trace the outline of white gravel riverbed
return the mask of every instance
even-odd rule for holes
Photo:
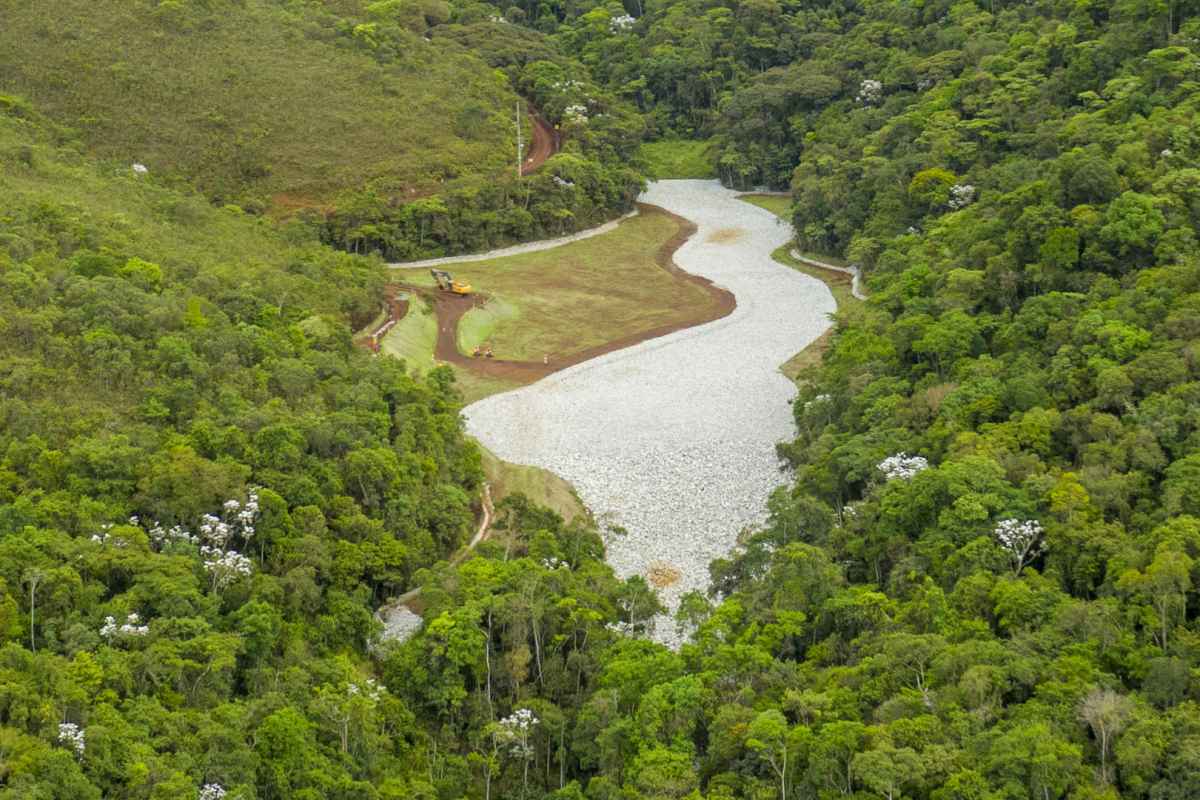
[[[624,526],[629,534],[610,543],[608,557],[619,575],[645,574],[652,564],[667,564],[681,571],[681,580],[660,593],[672,611],[685,591],[707,588],[709,562],[731,550],[741,529],[763,521],[768,493],[786,480],[773,450],[776,443],[795,435],[789,403],[796,389],[777,367],[825,331],[836,302],[823,283],[772,261],[771,252],[790,240],[790,229],[768,212],[743,201],[715,181],[674,181],[653,182],[641,199],[694,221],[699,230],[675,255],[681,269],[709,278],[736,294],[738,308],[727,318],[614,352],[554,374],[528,387],[483,399],[465,409],[468,431],[504,460],[548,468],[572,483],[587,506],[604,522]],[[673,621],[660,619],[654,638],[677,646]]]

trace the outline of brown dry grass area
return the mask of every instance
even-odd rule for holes
[[[656,588],[663,589],[671,586],[678,582],[682,576],[681,571],[672,565],[665,562],[654,562],[649,567],[647,571],[647,579],[650,584]]]
[[[717,244],[732,244],[742,239],[745,235],[745,230],[738,228],[722,228],[709,235],[705,242]]]

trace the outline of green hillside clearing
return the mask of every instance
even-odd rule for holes
[[[646,165],[648,174],[657,179],[704,179],[716,177],[714,148],[711,142],[704,140],[686,140],[677,139],[643,143],[639,153]]]
[[[539,361],[548,355],[552,362],[635,333],[686,321],[707,309],[713,301],[704,288],[671,275],[656,263],[660,250],[681,232],[677,219],[656,209],[643,207],[641,215],[621,223],[614,231],[557,248],[479,262],[469,262],[450,266],[455,277],[503,303],[503,313],[484,310],[471,311],[462,319],[468,333],[460,335],[460,343],[479,340],[481,329],[492,343],[498,358]],[[415,270],[413,276],[403,273],[402,278],[433,285],[429,273]]]
[[[508,162],[512,153],[510,114],[515,98],[504,79],[461,48],[391,26],[387,43],[372,38],[372,23],[358,25],[307,4],[282,5],[262,0],[200,4],[138,0],[68,0],[47,4],[0,0],[0,90],[24,95],[57,122],[73,129],[94,154],[124,163],[142,162],[155,174],[177,175],[195,182],[212,199],[252,206],[267,204],[282,210],[330,202],[339,191],[383,178],[387,190],[414,196],[460,174],[490,170]]]

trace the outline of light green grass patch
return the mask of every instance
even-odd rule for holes
[[[466,369],[455,368],[456,381],[465,403],[469,404],[492,395],[518,388],[523,384],[515,381],[505,380],[488,376],[479,375]]]
[[[650,177],[658,179],[704,179],[716,177],[715,166],[715,155],[710,140],[663,140],[655,142],[648,142],[641,145],[640,154]]]
[[[567,523],[577,518],[589,518],[590,514],[570,484],[553,473],[537,467],[514,464],[501,460],[482,447],[483,468],[491,487],[493,501],[497,503],[508,496],[520,493],[539,505],[547,507],[559,514]]]
[[[745,194],[739,195],[738,199],[764,209],[787,221],[791,221],[791,210],[792,200],[790,196],[759,194]]]
[[[433,358],[438,330],[436,316],[427,302],[420,298],[409,295],[409,311],[384,337],[381,343],[382,352],[405,361],[411,370],[422,373],[435,366]]]
[[[497,315],[487,333],[497,358],[532,361],[561,358],[643,331],[691,320],[714,302],[701,286],[675,278],[655,262],[661,248],[679,233],[679,222],[661,211],[649,210],[618,225],[617,230],[556,248],[486,261],[453,264],[446,267],[457,279],[469,282],[476,290],[516,310],[512,315]]]
[[[498,325],[503,322],[518,320],[520,316],[519,308],[506,300],[492,297],[483,306],[474,308],[467,312],[459,322],[457,333],[457,342],[459,350],[465,354],[471,354],[475,348],[489,341]]]

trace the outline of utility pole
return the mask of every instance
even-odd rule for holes
[[[523,147],[522,139],[521,118],[520,101],[518,100],[515,105],[515,115],[517,142],[516,175],[519,181],[522,175]]]

